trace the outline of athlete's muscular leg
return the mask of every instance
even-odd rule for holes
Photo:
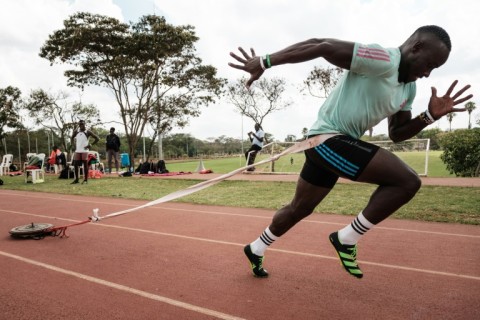
[[[379,186],[372,195],[366,207],[362,212],[366,219],[375,225],[385,219],[413,198],[421,186],[421,180],[415,172],[395,155],[384,149],[379,149],[375,155],[359,177],[357,181],[378,184]]]
[[[287,205],[276,212],[274,216],[271,224],[269,227],[270,231],[276,236],[280,237],[297,223],[312,213],[315,208],[325,197],[331,190],[331,188],[321,187],[311,184],[300,177],[299,177],[296,188],[295,194],[293,200]]]

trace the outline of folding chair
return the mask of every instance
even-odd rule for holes
[[[44,169],[45,157],[45,153],[41,153],[35,156],[41,161],[39,161],[40,165],[40,168],[36,169],[26,169],[25,172],[25,182],[27,183],[29,182],[34,184],[39,183],[43,183],[45,180],[45,173]]]
[[[0,165],[0,176],[5,175],[7,175],[10,171],[10,165],[12,164],[13,158],[13,154],[5,154]]]

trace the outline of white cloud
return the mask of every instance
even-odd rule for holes
[[[239,46],[255,48],[258,55],[276,51],[296,42],[315,37],[331,37],[368,43],[375,42],[389,47],[398,46],[419,26],[427,24],[436,24],[445,28],[451,36],[453,47],[449,61],[441,68],[433,72],[429,79],[423,79],[417,82],[418,92],[412,113],[417,114],[425,109],[430,95],[430,87],[435,86],[442,95],[454,79],[460,80],[460,85],[471,83],[473,95],[480,86],[480,59],[479,50],[480,23],[477,16],[480,8],[480,4],[473,0],[459,0],[455,2],[432,0],[411,0],[399,1],[377,0],[300,0],[294,1],[280,0],[201,0],[138,0],[133,2],[128,0],[3,0],[0,15],[0,87],[11,85],[19,87],[24,94],[39,87],[56,90],[63,89],[72,91],[73,98],[80,95],[79,90],[66,88],[66,81],[63,75],[64,66],[52,66],[38,55],[41,46],[52,32],[62,27],[62,22],[76,11],[86,11],[112,16],[125,21],[137,21],[139,16],[153,13],[164,15],[169,23],[193,25],[200,39],[197,45],[198,53],[205,63],[217,67],[219,76],[234,80],[244,75],[241,71],[230,68],[227,64],[232,60],[228,54]],[[295,103],[287,110],[277,113],[266,119],[263,127],[278,139],[284,139],[287,134],[300,135],[302,128],[311,126],[321,101],[311,97],[299,95],[297,88],[314,65],[327,65],[323,60],[317,60],[305,64],[287,65],[268,70],[267,76],[285,77],[294,87],[289,93]],[[198,138],[217,137],[223,135],[239,138],[242,132],[241,118],[226,101],[222,101],[205,109],[199,118],[191,119],[189,127],[175,131],[189,133]],[[88,88],[81,94],[82,101],[99,105],[104,120],[118,120],[117,109],[112,95],[104,88]],[[466,127],[469,116],[465,113],[455,117],[452,124],[454,128]],[[374,133],[386,133],[386,122],[382,123],[374,129]],[[443,129],[448,129],[449,123],[443,119],[437,124]],[[244,120],[244,132],[249,131],[254,124]],[[476,109],[472,118],[480,111]]]

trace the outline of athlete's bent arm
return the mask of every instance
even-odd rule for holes
[[[350,69],[350,67],[353,55],[354,43],[335,39],[311,39],[297,43],[274,53],[270,54],[270,61],[272,66],[294,63],[300,63],[322,57],[335,66],[345,69]],[[247,88],[255,81],[260,78],[264,71],[261,65],[260,57],[256,55],[254,49],[250,49],[251,53],[249,55],[243,48],[239,47],[239,50],[243,57],[239,56],[232,52],[229,54],[241,64],[228,63],[231,67],[245,71],[250,74],[250,78],[247,82]]]
[[[396,143],[412,138],[414,136],[426,127],[429,124],[425,123],[420,117],[413,118],[412,120],[410,111],[400,111],[388,118],[389,130],[389,136],[392,141]]]
[[[472,93],[462,98],[460,97],[464,92],[470,88],[470,84],[465,86],[453,95],[452,92],[458,82],[456,79],[451,85],[444,96],[441,97],[437,97],[437,91],[435,87],[431,88],[432,93],[427,109],[434,120],[438,120],[443,116],[449,113],[456,112],[463,112],[467,110],[464,108],[455,108],[455,106],[472,98]],[[419,117],[412,119],[410,111],[400,111],[389,118],[389,136],[392,141],[397,142],[403,141],[413,137],[424,128],[427,126],[427,123]]]

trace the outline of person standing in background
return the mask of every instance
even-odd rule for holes
[[[257,153],[261,150],[263,146],[264,136],[265,134],[260,124],[256,123],[254,129],[255,127],[255,133],[253,132],[249,132],[248,135],[251,142],[252,143],[250,147],[245,153],[245,157],[248,161],[247,165],[250,165],[254,163]],[[253,167],[248,169],[246,170],[248,171],[253,171],[256,169]]]
[[[110,132],[106,137],[106,149],[109,174],[110,173],[112,172],[112,158],[114,159],[116,171],[118,174],[119,170],[119,160],[118,158],[120,146],[121,144],[120,139],[115,133],[115,129],[114,127],[110,128]]]
[[[78,124],[79,124],[79,128],[74,130],[71,139],[71,145],[74,146],[75,144],[75,152],[73,158],[74,162],[75,176],[75,180],[70,184],[75,184],[79,183],[79,165],[82,164],[83,166],[84,180],[81,184],[87,183],[88,179],[88,152],[91,147],[89,140],[90,136],[94,138],[93,146],[99,141],[99,137],[91,131],[86,129],[85,122],[84,120],[80,120]]]

